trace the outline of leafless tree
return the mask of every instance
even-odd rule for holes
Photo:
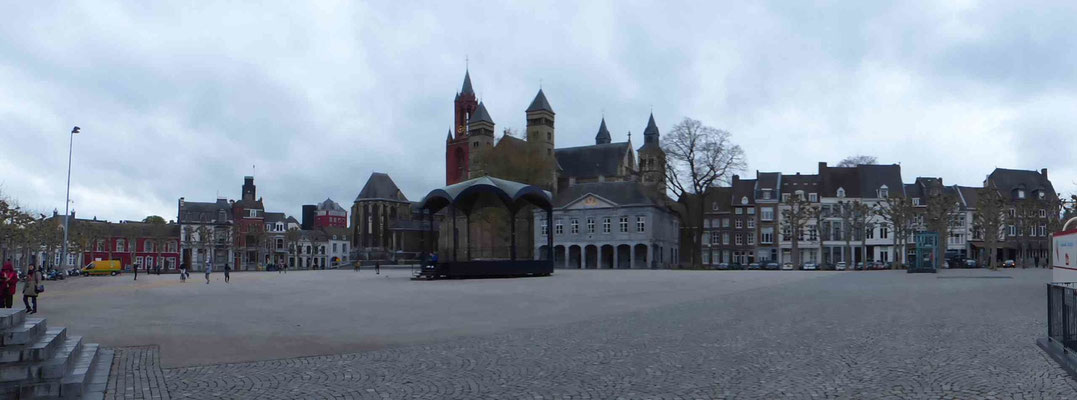
[[[836,167],[855,167],[858,165],[873,165],[878,163],[876,157],[867,155],[854,155],[845,158],[838,163]]]
[[[704,195],[708,188],[717,184],[727,182],[732,175],[746,167],[746,162],[743,150],[731,141],[732,135],[728,132],[707,126],[697,120],[685,118],[668,133],[662,142],[662,147],[666,155],[666,178],[668,186],[675,196],[693,199],[688,206],[693,208],[695,212],[689,213],[702,216],[705,212]],[[689,238],[690,261],[693,266],[699,266],[702,244],[703,218],[695,218],[691,221],[685,221],[686,235],[681,236]]]
[[[927,206],[924,216],[925,224],[928,230],[937,233],[938,237],[938,246],[943,252],[942,257],[935,257],[935,268],[941,268],[944,258],[945,251],[953,225],[953,221],[960,211],[959,208],[960,204],[956,195],[942,191],[936,195],[930,196],[927,200]]]
[[[990,186],[978,190],[977,198],[976,211],[974,218],[974,228],[982,235],[987,256],[986,265],[992,269],[996,269],[994,261],[1005,221],[1004,213],[1006,206],[1003,198],[996,188]]]
[[[802,194],[795,194],[784,204],[789,208],[783,208],[781,212],[781,229],[784,234],[788,233],[791,244],[791,251],[793,255],[793,263],[797,266],[801,266],[801,261],[799,249],[799,244],[805,231],[809,228],[809,222],[815,220],[820,212],[818,207],[804,198]]]
[[[905,257],[907,252],[908,239],[913,231],[913,227],[917,212],[910,198],[902,196],[891,197],[880,203],[876,209],[876,214],[882,217],[884,226],[888,227],[892,232],[892,241],[895,253],[894,259],[898,268],[903,267],[906,261]]]

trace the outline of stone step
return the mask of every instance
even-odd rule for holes
[[[33,361],[45,361],[52,357],[58,349],[60,349],[66,339],[66,328],[54,328],[46,330],[45,334],[37,341],[23,345],[16,345],[0,347],[0,365],[11,363],[15,363]]]
[[[82,348],[77,358],[70,368],[65,374],[61,381],[60,396],[65,399],[80,399],[90,386],[90,379],[93,375],[101,351],[98,344],[86,344]]]
[[[66,339],[62,347],[48,360],[37,362],[26,362],[6,364],[0,364],[0,387],[12,385],[32,384],[47,380],[61,378],[74,362],[82,348],[82,336],[73,336]]]
[[[47,328],[45,319],[41,318],[27,318],[21,324],[3,331],[0,335],[0,347],[19,345],[23,345],[35,342],[40,339],[41,336],[45,334]]]
[[[26,311],[20,308],[4,308],[0,310],[0,332],[4,331],[10,328],[18,326],[22,324],[26,317]]]
[[[92,372],[89,380],[89,384],[83,388],[82,400],[100,400],[104,398],[112,365],[115,355],[115,351],[111,349],[99,348],[97,358],[91,370]]]

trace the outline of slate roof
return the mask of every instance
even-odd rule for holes
[[[317,205],[317,210],[324,211],[330,211],[345,212],[346,210],[342,208],[339,204],[332,200],[328,198]]]
[[[597,176],[611,177],[620,175],[618,169],[622,164],[627,153],[631,151],[630,142],[620,142],[618,143],[598,144],[594,145],[555,149],[555,157],[561,169],[563,177],[586,178],[599,177]]]
[[[356,202],[364,200],[372,200],[407,201],[407,199],[387,174],[378,172],[373,172],[355,200]]]
[[[276,212],[266,212],[264,219],[266,223],[271,223],[284,222],[286,221],[286,217],[284,213]]]
[[[799,190],[803,191],[805,194],[818,193],[821,189],[819,175],[815,174],[806,175],[802,174],[795,174],[791,175],[781,175],[781,193],[794,193]]]
[[[733,196],[733,187],[711,187],[706,190],[704,198],[705,204],[710,206],[705,207],[706,212],[713,213],[727,213],[731,212],[731,208]],[[717,210],[714,210],[713,203],[717,203]]]
[[[660,134],[652,113],[651,113],[646,127],[644,131],[644,135],[645,143],[658,142]]]
[[[491,124],[495,124],[483,103],[484,102],[480,102],[477,109],[475,113],[471,115],[470,119],[468,120],[468,124],[473,124],[481,122],[487,122]]]
[[[865,198],[879,198],[878,191],[883,185],[887,186],[888,191],[896,192],[903,187],[900,171],[900,166],[896,164],[888,165],[858,165],[857,168],[860,182],[860,197]],[[847,196],[853,196],[855,192],[850,192],[847,187]]]
[[[755,205],[754,193],[756,184],[756,179],[742,179],[734,181],[732,186],[733,196],[731,203],[734,206],[746,205],[742,203],[742,199],[746,197],[747,199],[747,205]]]
[[[541,88],[529,106],[526,110],[526,112],[539,111],[547,111],[551,113],[554,113]]]
[[[237,201],[233,204],[236,207],[248,209],[263,209],[264,211],[264,207],[261,197],[257,200],[250,200],[246,199]]]
[[[474,95],[474,93],[469,73],[469,71],[466,71],[461,91],[461,94],[470,94]]]
[[[904,184],[904,195],[910,198],[923,198],[923,192],[918,184]]]
[[[960,186],[956,186],[958,191],[963,199],[966,207],[968,208],[975,209],[977,205],[978,199],[978,193],[981,188],[974,187]]]
[[[606,144],[611,143],[611,136],[607,128],[604,118],[602,118],[600,126],[595,138],[597,144]]]
[[[622,206],[631,205],[642,205],[661,206],[665,205],[660,196],[649,189],[642,183],[630,181],[619,181],[615,182],[597,182],[572,185],[560,191],[554,200],[554,208],[562,208],[588,195],[594,195]]]
[[[820,171],[822,187],[821,196],[826,197],[837,197],[837,191],[840,187],[844,189],[846,197],[856,197],[860,190],[860,181],[857,168],[853,167],[828,167]]]
[[[1057,195],[1048,177],[1037,171],[1027,170],[1020,170],[996,168],[987,178],[990,183],[999,189],[1003,196],[1016,199],[1016,190],[1021,189],[1026,191],[1026,198],[1035,198],[1032,194],[1038,191],[1043,191],[1048,199],[1055,199]]]
[[[195,202],[185,201],[179,211],[179,223],[210,222],[226,223],[232,220],[232,206],[227,199],[220,199],[215,202]],[[216,221],[219,215],[218,211],[224,211],[226,221]]]

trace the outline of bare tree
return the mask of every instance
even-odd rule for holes
[[[803,194],[794,194],[785,204],[788,208],[782,209],[780,223],[783,234],[788,234],[792,246],[791,251],[793,255],[793,263],[797,266],[801,266],[801,261],[799,249],[799,243],[802,239],[805,230],[809,229],[808,223],[816,219],[820,212],[819,208],[804,198]]]
[[[880,203],[876,209],[875,213],[883,218],[883,226],[890,228],[892,232],[892,241],[895,253],[894,258],[898,268],[903,267],[906,261],[905,257],[907,252],[908,239],[913,231],[913,227],[916,216],[916,209],[910,198],[901,196],[891,197]]]
[[[708,188],[717,184],[727,182],[732,175],[746,166],[746,160],[742,149],[731,141],[731,133],[710,127],[697,120],[685,118],[670,131],[662,142],[662,147],[666,154],[666,178],[668,186],[677,198],[686,197],[694,200],[687,206],[695,208],[693,214],[701,216],[705,213],[704,195]],[[698,266],[702,246],[703,218],[695,218],[691,221],[685,221],[686,235],[681,236],[689,238],[690,260],[693,266]]]
[[[996,269],[994,261],[1005,221],[1003,214],[1005,207],[1005,202],[1001,195],[995,187],[986,187],[978,190],[977,198],[976,213],[974,217],[974,228],[982,235],[987,254],[987,266],[992,269]]]
[[[289,252],[293,258],[292,262],[294,262],[295,266],[298,267],[299,261],[299,254],[301,253],[299,243],[301,239],[301,233],[299,229],[295,228],[290,228],[285,234],[285,238]]]
[[[874,165],[878,163],[876,157],[867,155],[854,155],[845,158],[838,163],[836,167],[855,167],[858,165]]]
[[[839,201],[844,228],[844,235],[852,264],[847,266],[855,270],[856,260],[854,249],[852,244],[853,240],[859,240],[861,243],[861,259],[866,269],[866,250],[865,233],[869,224],[869,219],[872,214],[871,207],[857,199],[847,201]]]
[[[960,203],[956,195],[952,193],[948,193],[941,191],[936,196],[930,196],[927,200],[927,205],[924,217],[926,226],[929,231],[937,233],[939,242],[938,246],[942,248],[944,254],[953,225],[953,221],[959,212]],[[944,256],[935,258],[935,269],[941,268]]]

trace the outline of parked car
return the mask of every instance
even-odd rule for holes
[[[1005,260],[1002,265],[1003,268],[1015,268],[1015,261],[1013,260]]]
[[[964,262],[964,266],[967,268],[979,268],[978,262],[974,259],[966,259]]]
[[[774,262],[769,262],[764,265],[765,270],[778,270],[780,269],[780,265],[778,263]]]
[[[730,269],[730,265],[727,263],[720,263],[716,265],[716,269],[721,270],[726,270]]]
[[[749,263],[747,267],[748,270],[758,270],[762,269],[761,264],[759,263]]]
[[[835,264],[834,269],[838,271],[845,271],[847,268],[847,264],[844,262],[839,262]]]
[[[873,265],[873,269],[878,270],[883,270],[888,269],[888,265],[880,261],[876,261]]]
[[[781,265],[781,270],[793,270],[795,269],[793,264],[791,263],[785,263]]]
[[[730,270],[744,270],[745,268],[746,267],[742,264],[738,263],[731,263],[730,266]]]
[[[813,263],[804,263],[801,269],[804,270],[817,270],[818,268],[817,264]]]

